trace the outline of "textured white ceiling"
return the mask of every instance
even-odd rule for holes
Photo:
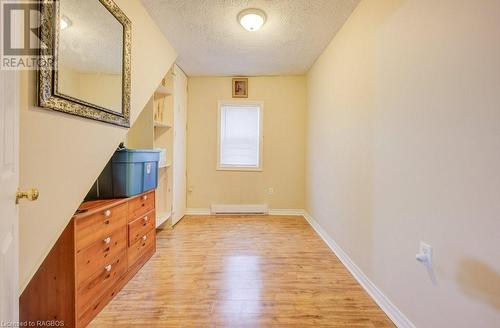
[[[60,5],[61,15],[68,18],[72,24],[68,28],[61,31],[60,36],[59,60],[61,64],[72,68],[80,72],[99,73],[120,74],[122,65],[123,33],[123,27],[119,21],[101,4],[99,0],[61,0]]]
[[[179,54],[177,62],[189,75],[263,75],[302,74],[306,72],[347,19],[360,0],[142,0],[147,10]],[[259,8],[267,13],[267,21],[259,31],[249,32],[243,29],[237,21],[237,14],[245,8]]]

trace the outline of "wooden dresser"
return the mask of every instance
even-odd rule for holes
[[[59,323],[64,322],[64,327],[72,327],[79,328],[87,326],[91,321],[152,256],[156,250],[155,209],[155,195],[153,191],[130,198],[94,201],[83,203],[78,212],[74,216],[20,297],[20,320],[34,323],[33,327],[48,326],[47,322]]]

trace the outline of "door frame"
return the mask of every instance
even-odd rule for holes
[[[16,194],[19,183],[19,136],[20,114],[20,71],[2,70],[0,74],[0,97],[4,103],[0,106],[2,110],[0,122],[0,172],[0,206],[7,214],[1,216],[0,220],[8,220],[0,225],[10,230],[0,231],[0,261],[2,266],[9,269],[1,272],[0,284],[9,283],[8,287],[2,286],[1,304],[0,313],[0,321],[6,322],[19,321],[19,249],[19,209],[16,203]],[[6,145],[11,148],[10,155],[8,159],[4,157],[8,152]],[[12,111],[5,110],[4,105],[12,107]],[[4,299],[10,299],[9,305],[4,303]],[[6,124],[13,124],[7,129]]]
[[[186,175],[187,165],[187,113],[187,76],[178,65],[174,64],[174,122],[173,151],[173,192],[172,203],[173,207],[171,221],[173,226],[179,222],[185,214],[186,210],[187,196],[187,179]]]
[[[5,216],[0,214],[0,220],[4,221],[0,226],[10,229],[10,236],[8,230],[3,237],[0,230],[0,265],[9,268],[0,274],[0,285],[6,283],[8,288],[1,286],[1,293],[0,308],[0,321],[13,324],[19,322],[19,297],[20,293],[19,284],[19,208],[16,203],[16,195],[20,180],[20,125],[21,103],[20,97],[21,93],[21,70],[4,70],[0,70],[0,98],[2,102],[0,106],[0,154],[0,203],[1,211],[5,210]],[[19,44],[24,28],[18,16],[14,15],[11,23],[14,28],[11,30],[12,44]],[[4,299],[10,300],[9,304],[4,304]],[[7,277],[4,281],[4,273],[8,273]],[[5,33],[2,25],[0,31]],[[7,146],[12,148],[7,152]]]

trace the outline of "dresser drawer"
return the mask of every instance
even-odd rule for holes
[[[129,222],[134,220],[144,215],[155,208],[155,195],[154,191],[148,193],[133,199],[129,203]]]
[[[155,210],[149,212],[145,215],[135,220],[128,224],[129,230],[129,245],[132,245],[139,240],[151,230],[155,229]]]
[[[127,246],[127,228],[123,226],[102,239],[95,242],[82,250],[77,251],[76,256],[76,263],[77,285],[78,285],[90,277],[94,273],[102,269],[110,261],[117,257],[120,253],[124,252]]]
[[[99,313],[119,292],[123,286],[126,282],[121,281],[117,282],[103,293],[99,298],[92,299],[88,307],[84,310],[78,313],[78,327],[86,327]]]
[[[87,309],[94,300],[100,297],[122,277],[126,272],[128,268],[127,263],[127,257],[126,252],[122,252],[120,256],[109,262],[99,270],[92,275],[77,288],[77,307],[78,313],[83,313],[85,309]]]
[[[128,252],[128,260],[129,266],[133,266],[137,260],[141,258],[144,255],[154,250],[156,245],[156,232],[154,229],[149,232],[141,237],[136,243],[129,247]]]
[[[96,241],[102,241],[114,231],[127,224],[128,204],[126,203],[110,208],[99,213],[94,214],[87,217],[76,219],[75,226],[76,234],[75,236],[76,250],[80,250]]]

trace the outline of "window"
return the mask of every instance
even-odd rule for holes
[[[262,103],[237,102],[235,103],[223,102],[219,103],[218,156],[218,169],[223,170],[261,170],[262,156]]]

